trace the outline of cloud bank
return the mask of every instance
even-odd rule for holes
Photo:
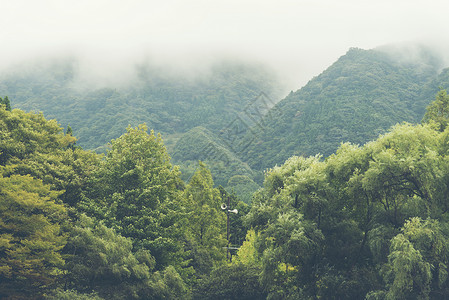
[[[95,76],[107,76],[111,74],[127,73],[126,69],[141,61],[150,61],[162,65],[167,64],[184,70],[200,68],[219,58],[233,58],[265,63],[279,72],[291,89],[297,89],[332,63],[351,47],[372,48],[386,44],[407,41],[430,41],[443,49],[447,49],[449,26],[446,15],[449,5],[446,1],[415,1],[313,0],[240,1],[234,0],[218,1],[195,0],[191,1],[169,0],[165,1],[69,0],[62,1],[52,0],[16,0],[1,2],[0,35],[2,46],[0,53],[0,68],[10,66],[20,62],[52,57],[73,56],[81,57],[84,64],[96,70]]]

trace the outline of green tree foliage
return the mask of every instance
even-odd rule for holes
[[[60,290],[56,290],[51,294],[46,297],[46,298],[50,300],[104,300],[104,299],[100,297],[95,293],[90,293],[86,294],[80,293],[75,290],[66,290],[58,289]]]
[[[1,297],[24,298],[38,298],[45,294],[57,299],[72,298],[95,298],[99,295],[115,299],[128,299],[130,295],[137,299],[189,299],[189,290],[175,269],[165,264],[179,264],[174,254],[180,248],[181,242],[177,238],[184,234],[174,225],[179,218],[179,198],[183,185],[176,168],[172,168],[160,137],[147,134],[145,126],[135,129],[129,128],[130,134],[112,143],[110,155],[102,162],[98,155],[84,151],[78,147],[69,147],[76,139],[68,132],[64,135],[56,121],[47,121],[42,115],[15,110],[11,112],[0,107],[2,174],[0,181],[0,208],[1,244],[0,248],[1,270]],[[75,217],[82,208],[94,213],[106,211],[106,215],[100,215],[108,224],[132,236],[127,238],[117,234],[114,230],[83,216],[75,225],[66,216],[66,210],[60,200],[71,206],[71,215]],[[106,209],[100,205],[111,198],[134,201],[141,206],[136,206],[132,203],[119,203]],[[157,263],[147,248],[159,254]],[[71,237],[64,249],[65,256],[61,255],[68,233]],[[68,221],[60,228],[62,220]],[[53,292],[49,292],[53,287],[59,287]]]
[[[69,126],[71,125],[67,125],[66,134],[67,135],[73,136],[71,135],[73,135],[73,131],[71,127]]]
[[[400,233],[392,239],[388,258],[388,262],[384,267],[383,271],[388,290],[386,299],[428,299],[432,291],[432,298],[440,298],[447,294],[440,292],[448,288],[448,256],[447,254],[449,243],[447,232],[445,232],[438,221],[430,219],[424,221],[419,218],[415,217],[406,221]]]
[[[226,230],[225,215],[220,208],[222,201],[219,189],[215,188],[211,174],[204,163],[199,162],[199,167],[186,186],[183,197],[185,213],[184,225],[186,229],[187,248],[190,253],[191,265],[201,274],[205,274],[209,273],[212,267],[223,261],[225,252],[223,248],[226,244]]]
[[[244,264],[255,264],[261,262],[257,252],[256,246],[259,239],[259,236],[252,227],[249,231],[248,229],[245,239],[242,244],[239,248],[236,258],[233,262],[239,264],[239,263]]]
[[[202,277],[195,286],[193,291],[195,299],[266,299],[267,293],[260,282],[261,265],[261,261],[257,253],[256,246],[258,236],[254,230],[249,230],[246,239],[240,247],[235,258],[233,259],[232,264],[223,265],[216,268],[207,276]]]
[[[85,215],[81,215],[80,219],[73,227],[65,251],[69,255],[66,266],[68,272],[66,278],[65,286],[86,293],[90,291],[95,291],[105,299],[161,299],[165,298],[174,299],[188,298],[189,293],[184,283],[175,270],[170,267],[162,272],[152,272],[156,262],[147,250],[139,250],[134,253],[131,239],[120,236],[112,229],[106,227],[101,222],[97,224]]]
[[[0,299],[37,299],[54,284],[55,280],[61,276],[64,263],[61,251],[66,242],[66,238],[62,233],[61,224],[66,217],[66,208],[57,201],[58,192],[50,190],[49,186],[29,176],[13,175],[5,178],[0,171]]]
[[[161,135],[155,136],[153,132],[148,134],[146,125],[141,125],[136,128],[128,127],[126,134],[111,142],[110,149],[98,170],[92,177],[92,187],[80,208],[99,219],[103,219],[106,225],[113,228],[124,237],[131,238],[136,249],[148,249],[156,259],[158,269],[168,265],[169,261],[173,259],[172,255],[179,250],[179,239],[180,233],[176,224],[180,216],[180,189],[183,185],[179,177],[179,170],[170,164],[170,159],[162,142]]]
[[[11,106],[10,101],[7,95],[4,99],[0,98],[0,104],[1,104],[5,105],[5,109],[8,111],[11,111]]]
[[[222,203],[220,192],[214,185],[211,173],[204,163],[200,162],[198,169],[192,177],[184,190],[185,207],[188,212],[188,217],[191,237],[200,245],[207,247],[212,246],[216,247],[219,246],[216,242],[223,233],[225,215],[221,211],[220,207]]]
[[[393,299],[407,299],[411,297],[440,298],[446,295],[447,270],[446,245],[449,237],[445,229],[437,222],[446,220],[448,184],[447,141],[448,131],[440,132],[429,126],[404,124],[396,126],[388,133],[362,147],[344,143],[335,154],[323,160],[319,157],[291,157],[283,166],[272,169],[266,173],[264,189],[255,194],[251,211],[246,221],[260,233],[256,248],[262,259],[263,270],[261,280],[272,298],[320,297],[330,299],[361,299],[370,291],[369,297],[385,297]],[[378,278],[381,273],[387,285]]]
[[[427,107],[425,115],[424,114],[423,122],[433,124],[436,128],[436,129],[440,131],[444,131],[448,124],[449,120],[449,97],[446,92],[446,90],[440,90],[438,94],[436,95],[436,99]]]
[[[44,183],[50,184],[54,190],[65,191],[59,196],[66,204],[75,205],[80,201],[88,179],[99,163],[100,157],[96,154],[71,147],[77,139],[70,135],[64,135],[60,126],[55,120],[46,120],[42,114],[26,113],[20,110],[8,111],[0,108],[0,165],[7,166],[10,173],[15,174],[29,175],[41,179]]]
[[[67,125],[67,128],[65,134],[69,136],[73,136],[73,131],[71,127],[69,126],[71,125]],[[73,149],[71,150],[75,149],[76,145],[76,141],[72,141],[74,142],[69,143],[68,148]]]
[[[61,147],[64,148],[76,138],[62,134],[62,130],[55,120],[47,121],[42,114],[26,113],[20,110],[8,111],[0,107],[0,130],[1,134],[0,145],[0,165],[4,165],[7,163],[15,163],[19,160],[24,160],[36,153],[43,154],[48,154]]]
[[[405,121],[415,123],[420,121],[431,96],[438,90],[430,89],[430,94],[423,95],[423,86],[429,82],[434,80],[441,65],[432,54],[432,49],[417,48],[413,60],[404,59],[407,53],[393,55],[392,51],[379,49],[365,50],[352,48],[330,67],[299,90],[290,94],[276,105],[265,117],[259,126],[248,132],[244,140],[254,140],[243,152],[243,160],[256,170],[262,170],[283,162],[292,155],[313,155],[320,153],[327,156],[335,152],[341,142],[350,142],[356,144],[362,144],[374,139],[380,134],[385,132],[396,123]]]
[[[238,265],[227,265],[221,266],[213,270],[209,276],[205,277],[199,282],[194,291],[194,299],[225,299],[229,300],[234,299],[245,299],[249,300],[262,299],[266,299],[267,294],[263,289],[259,281],[260,268],[254,265],[236,264]]]

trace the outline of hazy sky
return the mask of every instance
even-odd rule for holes
[[[94,65],[114,67],[107,72],[119,72],[126,65],[146,58],[158,62],[169,62],[186,66],[192,66],[224,56],[264,62],[283,72],[291,89],[297,89],[332,63],[351,47],[370,48],[390,43],[420,40],[440,41],[444,44],[449,44],[449,1],[419,0],[398,1],[392,0],[296,0],[256,1],[234,0],[219,1],[209,0],[180,1],[170,0],[151,1],[135,0],[0,0],[0,43],[0,67],[25,59],[64,54],[81,54]]]

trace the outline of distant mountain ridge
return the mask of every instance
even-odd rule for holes
[[[205,161],[211,170],[216,184],[221,184],[230,191],[234,190],[248,203],[250,194],[263,182],[263,170],[280,164],[293,155],[313,155],[320,153],[325,157],[333,153],[343,141],[362,144],[374,139],[395,124],[405,121],[415,123],[420,122],[426,107],[433,99],[439,87],[449,88],[449,69],[445,69],[440,58],[429,48],[418,46],[393,46],[366,50],[352,48],[332,65],[301,88],[279,101],[282,87],[276,76],[263,66],[232,62],[224,62],[214,65],[207,75],[190,78],[174,75],[154,66],[143,64],[136,67],[132,84],[125,86],[109,86],[101,88],[77,87],[77,60],[71,59],[28,67],[26,71],[17,70],[0,75],[0,96],[8,95],[14,107],[29,111],[43,111],[47,118],[56,118],[64,127],[69,123],[81,147],[105,152],[105,144],[123,134],[128,125],[135,126],[145,122],[149,128],[161,133],[174,162],[180,165],[185,181],[195,171],[199,160]]]
[[[428,49],[420,47],[416,59],[397,60],[399,51],[389,53],[382,49],[365,50],[352,48],[327,69],[299,90],[291,93],[273,108],[283,113],[276,117],[267,119],[265,128],[259,131],[257,140],[249,146],[242,159],[247,162],[253,169],[260,170],[280,164],[293,155],[313,155],[320,153],[326,156],[334,152],[343,141],[361,144],[373,139],[393,125],[402,122],[420,122],[426,107],[433,99],[437,91],[429,87],[438,77],[438,73],[441,68],[440,60]],[[245,138],[254,138],[249,132]],[[428,87],[427,93],[423,91]]]
[[[254,64],[246,64],[238,62],[218,62],[211,66],[207,74],[201,74],[190,78],[146,64],[136,66],[133,77],[127,85],[98,88],[79,86],[77,64],[76,59],[68,59],[52,63],[29,66],[22,72],[19,68],[13,72],[0,75],[0,92],[12,98],[14,107],[29,111],[42,111],[47,118],[56,118],[64,127],[69,123],[79,140],[78,144],[86,149],[95,149],[120,136],[128,125],[134,126],[146,122],[148,127],[163,134],[165,139],[170,134],[184,133],[197,126],[203,126],[216,133],[225,127],[244,106],[258,95],[262,89],[276,100],[281,98],[281,86],[275,75],[263,66]]]

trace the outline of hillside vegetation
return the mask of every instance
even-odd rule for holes
[[[449,78],[446,70],[441,71],[441,62],[431,49],[419,46],[407,47],[390,46],[369,50],[351,49],[326,70],[303,87],[280,101],[280,85],[273,73],[261,66],[230,62],[216,63],[206,72],[188,77],[145,63],[136,66],[131,76],[124,84],[95,87],[95,83],[83,83],[77,60],[70,59],[18,68],[1,76],[0,91],[14,99],[13,106],[26,110],[43,111],[48,118],[56,118],[65,128],[69,123],[80,147],[105,153],[108,142],[124,133],[124,128],[144,123],[150,128],[162,134],[170,155],[183,171],[183,180],[191,177],[200,159],[209,165],[216,183],[250,201],[251,195],[263,182],[262,170],[282,163],[292,155],[313,155],[320,153],[325,157],[335,152],[342,142],[361,144],[374,139],[398,122],[419,122],[429,101],[440,87],[449,87]]]
[[[214,132],[222,130],[233,120],[238,112],[263,91],[275,99],[280,98],[280,85],[274,75],[262,66],[231,62],[215,63],[207,72],[191,75],[179,75],[145,63],[136,66],[130,79],[116,85],[107,85],[96,89],[95,78],[89,83],[81,81],[84,75],[77,67],[77,60],[69,59],[52,62],[45,62],[25,67],[19,67],[0,76],[0,91],[14,99],[14,107],[29,111],[43,112],[47,118],[56,118],[65,127],[69,124],[73,129],[73,134],[79,137],[78,144],[87,150],[105,146],[111,139],[119,137],[128,125],[135,126],[142,123],[166,136],[175,133],[183,133],[197,126],[202,126]]]
[[[353,48],[320,75],[314,78],[300,90],[291,93],[273,108],[276,113],[267,115],[261,128],[255,128],[256,134],[249,132],[244,139],[254,139],[241,158],[254,169],[259,170],[280,164],[293,155],[313,155],[320,153],[325,156],[332,154],[343,141],[359,144],[372,140],[398,122],[419,122],[429,101],[438,90],[438,85],[446,80],[442,74],[439,82],[437,77],[441,64],[427,48],[419,48],[418,56],[407,60],[397,59],[400,54],[387,52],[378,49],[366,50]]]
[[[0,99],[0,297],[6,299],[209,299],[443,299],[449,298],[449,204],[448,200],[449,186],[449,95],[442,89],[427,108],[422,124],[400,123],[376,139],[361,146],[345,142],[331,156],[292,156],[283,164],[265,171],[263,188],[254,193],[250,207],[222,188],[215,188],[211,173],[202,161],[186,183],[178,167],[172,164],[161,137],[143,125],[127,128],[125,134],[111,141],[106,156],[80,149],[69,129],[65,134],[55,120],[47,121],[42,114],[28,113],[9,107]],[[196,135],[215,141],[204,128],[195,128]],[[226,241],[226,211],[230,220],[230,239]],[[238,210],[237,214],[221,209],[223,202]],[[226,254],[226,244],[232,248],[232,261]],[[246,182],[234,175],[229,182]]]

